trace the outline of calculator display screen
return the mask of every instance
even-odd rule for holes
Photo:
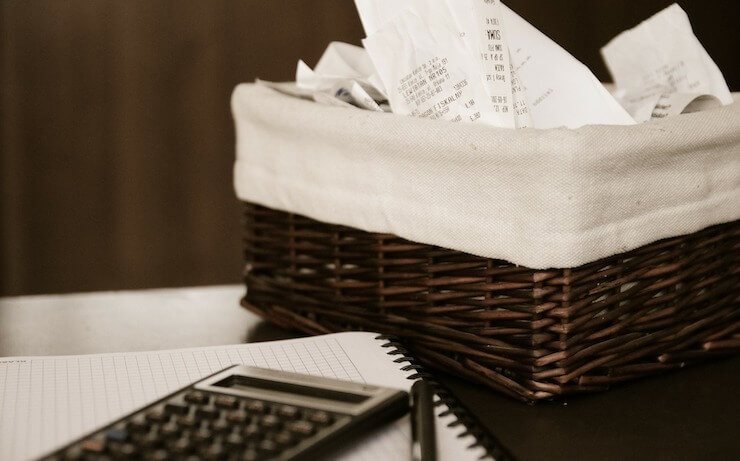
[[[214,384],[213,386],[247,391],[254,390],[265,390],[294,395],[306,396],[335,401],[358,404],[368,400],[368,396],[346,392],[333,390],[300,385],[284,382],[267,380],[259,378],[237,375],[233,375],[225,379]]]

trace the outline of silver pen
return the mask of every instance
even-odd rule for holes
[[[412,435],[412,461],[437,461],[436,448],[435,417],[433,403],[433,391],[430,385],[424,380],[418,380],[412,385],[411,392],[411,413]]]

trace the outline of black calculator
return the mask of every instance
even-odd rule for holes
[[[157,460],[237,460],[241,461],[317,459],[349,436],[361,433],[364,429],[390,421],[408,412],[409,398],[406,392],[388,388],[266,369],[237,365],[203,379],[80,439],[43,458],[47,460],[105,460],[128,459]]]

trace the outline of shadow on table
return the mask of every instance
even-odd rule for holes
[[[289,339],[308,336],[306,334],[297,330],[291,330],[283,328],[269,322],[262,320],[249,327],[246,333],[244,341],[248,343],[287,339]]]

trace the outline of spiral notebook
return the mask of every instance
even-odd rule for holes
[[[425,376],[424,372],[399,344],[374,333],[348,332],[314,337],[259,343],[145,352],[66,356],[24,357],[0,358],[0,460],[33,459],[190,383],[233,364],[243,364],[392,387],[409,391],[413,380]],[[437,448],[440,460],[504,459],[508,457],[474,420],[444,389],[437,385],[436,410]],[[410,459],[410,424],[407,416],[367,434],[349,449],[334,456],[338,460],[363,460],[406,461]]]

